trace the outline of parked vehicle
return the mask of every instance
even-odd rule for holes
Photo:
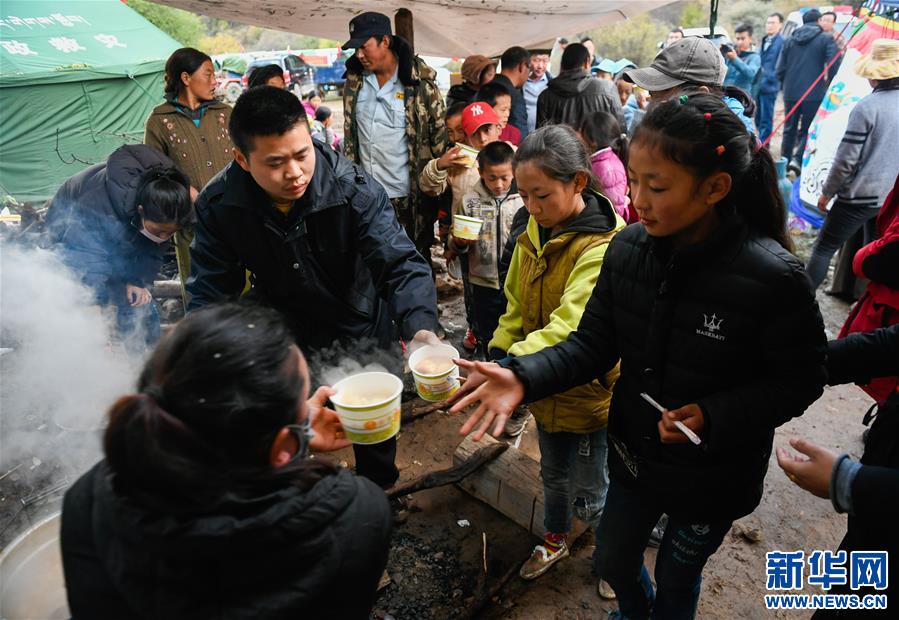
[[[335,91],[342,96],[343,88],[345,81],[344,75],[346,71],[345,63],[350,54],[344,54],[337,57],[334,62],[329,65],[320,66],[316,66],[315,80],[318,88],[321,92]]]
[[[256,67],[272,64],[278,65],[282,68],[286,87],[299,97],[316,89],[316,70],[293,52],[283,52],[270,55],[258,56],[249,63],[246,71],[241,79],[242,87],[246,89],[250,75]]]

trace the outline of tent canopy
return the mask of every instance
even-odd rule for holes
[[[163,101],[163,76],[165,59],[181,46],[119,0],[0,0],[0,89],[4,110],[0,118],[0,191],[23,201],[42,201],[53,195],[62,182],[92,163],[103,161],[117,146],[142,140],[144,123],[152,108]]]
[[[80,81],[146,73],[159,71],[168,55],[180,46],[175,40],[153,26],[142,17],[118,0],[4,0],[0,5],[0,87],[37,83],[42,80],[54,82]]]
[[[349,38],[348,23],[356,14],[373,10],[392,16],[400,8],[409,9],[413,13],[416,53],[438,56],[462,57],[476,53],[494,56],[515,45],[533,48],[548,48],[556,35],[590,29],[603,24],[626,19],[669,3],[673,0],[567,0],[563,2],[548,2],[544,0],[382,0],[378,2],[350,0],[261,0],[257,2],[242,0],[152,0],[159,3],[222,19],[332,39],[344,42]]]

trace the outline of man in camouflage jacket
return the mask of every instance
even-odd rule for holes
[[[415,55],[406,40],[391,35],[389,18],[378,13],[365,13],[352,20],[350,27],[351,40],[344,44],[344,49],[353,48],[358,51],[346,63],[346,82],[344,88],[344,152],[349,159],[364,165],[357,119],[357,102],[368,75],[378,72],[378,61],[394,67],[402,89],[394,98],[403,100],[408,161],[409,189],[408,196],[391,199],[399,220],[421,253],[428,259],[431,237],[426,229],[433,226],[436,214],[426,213],[422,206],[422,195],[418,185],[419,175],[428,161],[443,154],[446,147],[445,108],[441,94],[436,83],[436,72]],[[373,176],[379,178],[375,170]]]

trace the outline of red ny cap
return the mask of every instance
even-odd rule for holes
[[[499,120],[491,105],[484,102],[476,102],[468,105],[462,112],[462,128],[467,137],[471,136],[482,126],[486,124],[499,124]]]

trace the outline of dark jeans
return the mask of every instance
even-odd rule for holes
[[[606,428],[587,434],[564,432],[547,433],[538,424],[538,439],[540,451],[540,466],[544,489],[544,527],[549,532],[561,534],[570,532],[573,512],[581,520],[590,525],[596,530],[602,516],[608,488],[607,441],[607,432]]]
[[[356,463],[356,474],[367,478],[383,488],[390,488],[400,475],[395,463],[397,443],[395,436],[386,441],[371,445],[362,445],[352,444]]]
[[[804,100],[793,114],[785,122],[781,150],[781,155],[790,161],[795,157],[801,164],[806,143],[808,131],[812,121],[821,103],[821,100]],[[789,112],[797,102],[784,100],[785,114]]]
[[[473,321],[472,327],[482,353],[486,356],[488,351],[487,346],[498,326],[499,319],[506,310],[507,301],[502,290],[490,288],[470,283],[471,301],[471,313]]]
[[[757,103],[756,120],[758,128],[760,141],[764,142],[772,132],[773,128],[773,119],[777,93],[772,94],[759,94],[756,103]]]
[[[692,619],[695,615],[701,586],[701,574],[707,560],[719,547],[732,522],[728,520],[705,523],[690,523],[678,518],[656,502],[650,494],[627,486],[613,478],[610,485],[604,511],[596,538],[595,571],[612,586],[617,596],[621,613],[630,620],[643,620],[651,617],[666,620]],[[652,530],[664,512],[669,513],[669,521],[657,555],[655,573],[657,588],[655,594],[647,571],[643,563],[644,551]]]
[[[827,214],[814,245],[806,269],[812,284],[815,289],[822,283],[826,276],[831,259],[837,250],[861,228],[865,226],[865,244],[876,238],[875,219],[879,211],[879,207],[855,207],[836,200]]]

